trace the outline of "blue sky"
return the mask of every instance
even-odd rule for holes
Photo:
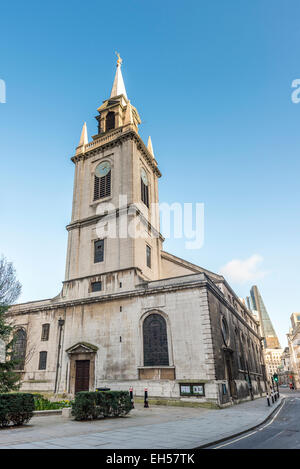
[[[258,285],[282,344],[286,344],[290,313],[300,310],[299,285],[299,203],[300,105],[291,102],[291,82],[300,76],[299,48],[300,38],[299,20],[300,6],[298,1],[264,0],[158,1],[137,0],[106,2],[99,0],[48,2],[29,1],[7,2],[1,6],[0,53],[0,78],[6,82],[7,102],[0,105],[0,147],[1,167],[0,205],[1,215],[0,252],[14,262],[23,290],[21,301],[52,297],[59,293],[64,274],[67,233],[64,226],[70,221],[74,167],[70,159],[78,142],[83,122],[87,121],[89,136],[96,132],[96,108],[109,96],[115,70],[115,49],[123,56],[123,75],[129,97],[140,113],[143,122],[139,131],[144,139],[151,135],[155,152],[163,177],[160,181],[160,200],[167,202],[203,202],[205,206],[205,244],[200,250],[185,250],[184,240],[167,240],[164,249],[218,273],[225,265],[233,287],[239,296],[247,295],[252,284]]]

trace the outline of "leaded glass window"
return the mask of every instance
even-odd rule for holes
[[[168,342],[167,337],[167,331],[166,322],[164,318],[159,314],[151,314],[144,320],[143,327],[144,355],[144,366],[169,366]]]
[[[42,331],[41,340],[43,341],[47,341],[49,340],[49,336],[50,324],[43,324],[42,327]]]
[[[27,340],[27,335],[25,330],[23,329],[18,329],[14,335],[13,361],[16,361],[16,369],[23,370],[25,365],[26,348]]]
[[[94,244],[94,263],[102,262],[104,259],[104,240],[96,240]]]
[[[47,360],[47,352],[45,351],[41,351],[39,355],[39,370],[46,370]]]

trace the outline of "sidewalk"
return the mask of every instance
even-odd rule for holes
[[[87,422],[76,422],[72,420],[67,420],[60,416],[51,416],[35,417],[24,427],[0,430],[0,448],[25,449],[33,448],[38,449],[70,448],[91,449],[131,449],[135,448],[164,449],[172,448],[191,449],[201,446],[210,444],[248,430],[264,422],[281,403],[281,399],[268,408],[266,398],[261,398],[221,410],[212,410],[197,408],[190,408],[155,406],[145,409],[140,405],[130,413],[128,417],[117,419],[110,419]]]

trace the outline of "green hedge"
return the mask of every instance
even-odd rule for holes
[[[28,422],[32,418],[34,409],[34,398],[32,394],[24,393],[9,393],[5,394],[0,394],[0,427],[3,427],[11,425],[21,425]]]
[[[129,392],[123,391],[97,391],[95,392],[80,392],[76,394],[75,399],[72,403],[72,414],[75,418],[75,420],[82,420],[97,419],[103,417],[114,417],[123,416],[129,413],[132,407]]]

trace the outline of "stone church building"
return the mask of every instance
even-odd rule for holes
[[[16,344],[15,353],[18,358],[23,390],[72,395],[79,391],[107,387],[114,390],[128,390],[132,385],[135,395],[142,396],[146,386],[150,397],[211,401],[220,405],[262,394],[265,389],[264,367],[258,323],[244,304],[236,295],[223,277],[164,251],[157,206],[158,200],[158,179],[161,175],[149,138],[147,147],[139,135],[138,127],[141,121],[137,110],[128,99],[121,72],[121,61],[119,57],[111,94],[98,109],[98,130],[89,143],[85,123],[79,144],[72,159],[75,168],[72,216],[68,227],[68,241],[65,278],[60,294],[54,298],[15,305],[10,308],[8,316],[15,325]],[[139,237],[119,235],[124,219],[143,230],[144,235]],[[107,229],[114,219],[117,235],[113,236]]]

